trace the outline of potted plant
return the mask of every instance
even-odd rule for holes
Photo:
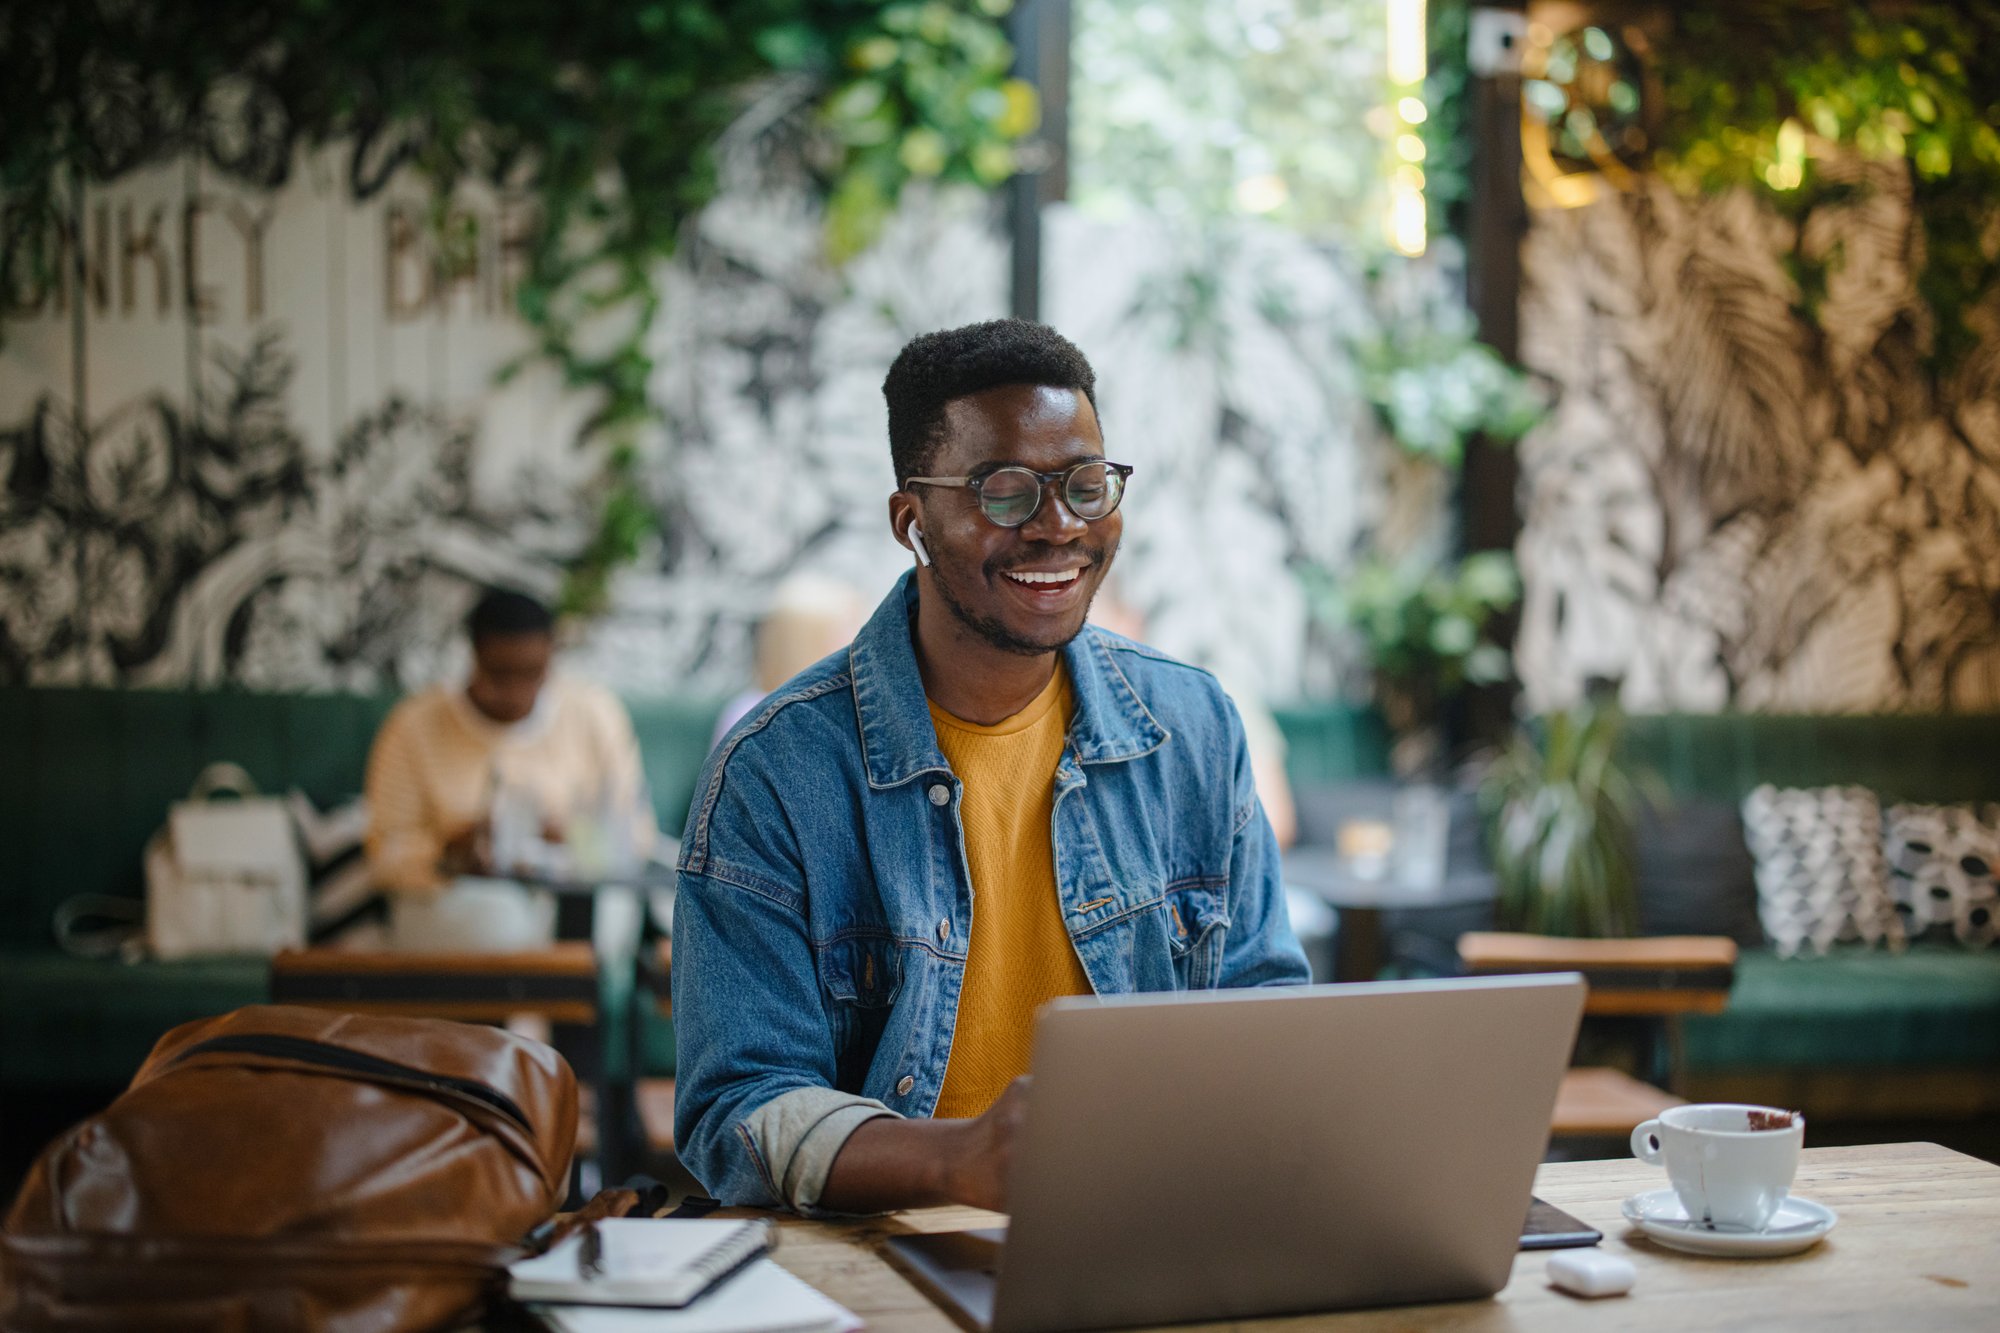
[[[1487,818],[1489,854],[1498,884],[1497,918],[1503,929],[1573,937],[1621,937],[1638,930],[1634,825],[1644,782],[1621,764],[1617,751],[1625,719],[1612,690],[1596,689],[1576,707],[1547,715],[1536,728],[1522,728],[1488,768],[1480,787],[1481,807]]]
[[[1467,686],[1500,683],[1510,675],[1510,657],[1494,636],[1496,622],[1519,598],[1519,584],[1511,558],[1502,552],[1485,552],[1467,557],[1456,566],[1424,567],[1370,560],[1340,583],[1323,573],[1309,581],[1317,611],[1326,620],[1353,633],[1361,643],[1371,669],[1373,697],[1394,739],[1391,760],[1398,777],[1411,780],[1431,773],[1443,759],[1441,734],[1444,707]]]

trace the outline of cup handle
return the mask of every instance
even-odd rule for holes
[[[1659,1137],[1660,1121],[1656,1118],[1646,1121],[1635,1127],[1630,1136],[1630,1146],[1632,1154],[1643,1162],[1654,1165],[1661,1164],[1661,1145]]]

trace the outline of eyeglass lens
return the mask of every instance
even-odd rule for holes
[[[1018,526],[1030,520],[1039,506],[1041,478],[1026,468],[1006,467],[987,475],[979,486],[979,502],[988,519],[1002,526]],[[1123,478],[1104,464],[1085,464],[1065,473],[1062,494],[1064,503],[1078,517],[1087,521],[1104,518],[1116,509],[1120,498]]]

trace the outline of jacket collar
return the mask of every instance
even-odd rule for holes
[[[898,786],[922,774],[950,771],[937,742],[916,660],[912,637],[918,597],[913,571],[906,571],[850,646],[849,661],[869,786],[879,789]],[[1114,659],[1113,646],[1122,641],[1088,624],[1062,651],[1076,705],[1068,739],[1078,759],[1085,764],[1129,760],[1157,750],[1170,735],[1153,716]]]

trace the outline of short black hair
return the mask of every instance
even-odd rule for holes
[[[924,475],[942,437],[946,406],[950,401],[1004,385],[1031,385],[1079,390],[1096,410],[1095,377],[1087,358],[1076,346],[1046,325],[1009,317],[919,336],[906,345],[891,366],[882,388],[887,401],[891,455],[899,487],[910,476]]]
[[[532,596],[511,589],[487,588],[466,617],[466,630],[473,643],[488,637],[530,634],[553,634],[555,619],[550,609]]]

